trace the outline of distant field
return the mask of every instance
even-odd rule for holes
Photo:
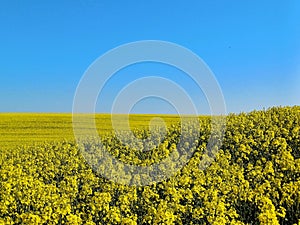
[[[72,120],[72,113],[54,113],[50,114],[42,113],[0,113],[0,148],[14,148],[18,146],[26,145],[41,144],[45,142],[59,141],[64,140],[73,141],[74,139]],[[178,121],[179,121],[179,117],[170,115],[130,115],[130,126],[132,129],[137,128],[148,128],[150,120],[156,117],[163,118],[166,124],[169,125]],[[99,134],[112,132],[111,115],[109,114],[96,114],[95,119]],[[118,116],[121,120],[125,118],[123,114]],[[79,125],[83,128],[86,128],[84,123]]]

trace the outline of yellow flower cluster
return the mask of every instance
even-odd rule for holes
[[[190,224],[279,224],[300,224],[300,107],[283,107],[237,115],[232,114],[227,117],[227,124],[224,141],[214,160],[206,170],[199,169],[200,161],[211,156],[203,154],[210,134],[210,117],[204,117],[200,119],[201,127],[199,140],[185,139],[182,145],[177,145],[180,134],[179,124],[175,124],[170,127],[166,136],[158,147],[151,148],[155,144],[142,141],[133,149],[124,146],[114,135],[109,135],[102,140],[107,150],[121,161],[138,165],[148,165],[161,161],[176,149],[195,149],[195,153],[186,165],[169,179],[146,186],[128,186],[115,183],[101,176],[91,168],[73,141],[67,141],[34,146],[20,147],[16,149],[4,149],[0,151],[0,224],[29,224],[33,225],[54,224],[86,224],[90,225],[103,224],[180,224],[185,225]],[[84,146],[89,150],[97,151],[98,146],[95,140]],[[146,137],[150,131],[136,129],[136,136]],[[193,136],[194,129],[188,130]]]

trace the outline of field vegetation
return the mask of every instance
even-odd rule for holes
[[[136,148],[129,148],[120,144],[119,140],[113,134],[109,115],[96,115],[96,121],[103,146],[96,140],[89,140],[84,146],[89,155],[81,154],[73,135],[71,114],[0,114],[0,224],[142,224],[266,224],[300,224],[300,107],[276,107],[263,111],[255,111],[248,113],[232,114],[227,117],[225,136],[221,146],[215,157],[205,153],[211,129],[209,117],[200,117],[200,122],[187,128],[191,138],[186,137],[181,145],[177,143],[180,136],[180,118],[173,116],[161,116],[166,122],[168,128],[158,147],[143,139],[149,135],[148,123],[155,115],[131,115],[130,125],[139,141]],[[89,165],[84,157],[97,157],[100,148],[104,148],[121,161],[138,165],[149,165],[157,163],[175,151],[179,151],[178,162],[185,151],[194,150],[193,154],[187,165],[165,180],[144,186],[133,186],[115,183],[99,174],[96,168]],[[204,171],[199,166],[203,160],[212,162]],[[195,126],[200,126],[197,141],[192,138],[195,133]],[[112,161],[106,168],[113,170],[114,165]],[[141,180],[146,178],[137,176],[131,179]],[[123,133],[125,140],[127,134]],[[101,167],[101,162],[96,165]]]

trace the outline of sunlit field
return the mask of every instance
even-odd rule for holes
[[[157,147],[152,140],[144,140],[149,134],[149,121],[159,115],[130,115],[130,126],[139,141],[131,148],[122,145],[112,131],[110,115],[96,115],[96,123],[104,147],[96,140],[88,140],[84,146],[88,154],[83,157],[74,139],[71,114],[0,114],[0,224],[152,224],[300,224],[300,107],[284,107],[236,115],[232,114],[227,117],[225,136],[220,148],[214,155],[205,153],[211,130],[210,117],[200,117],[199,123],[186,127],[191,136],[185,137],[182,143],[178,144],[180,136],[180,119],[175,116],[160,115],[168,126],[167,134],[156,133],[155,135],[161,142]],[[167,179],[147,185],[126,185],[114,182],[98,173],[97,168],[91,166],[86,160],[101,160],[98,154],[101,147],[120,161],[136,165],[145,166],[158,163],[173,152],[178,152],[177,161],[169,164],[170,168],[185,157],[185,151],[195,151],[187,164]],[[150,177],[137,175],[129,179],[132,183],[137,184]],[[112,162],[104,164],[96,164],[99,168],[103,166],[113,173],[115,164]],[[204,161],[211,163],[204,170],[199,166]],[[198,139],[194,140],[192,135],[199,135]],[[81,128],[86,129],[85,124],[80,124]],[[121,121],[124,115],[118,115]],[[127,138],[125,131],[123,138]]]
[[[72,141],[74,140],[72,120],[72,114],[56,113],[49,114],[37,113],[0,113],[0,148],[13,148],[18,146],[27,145],[40,144],[46,142],[61,141],[65,140]],[[180,117],[173,115],[129,115],[130,129],[148,129],[150,120],[156,117],[163,118],[167,126],[180,121]],[[100,135],[112,133],[112,129],[111,114],[95,114],[95,121]],[[127,120],[125,115],[117,115],[115,116],[126,125]],[[90,128],[83,122],[79,126],[84,130]],[[122,130],[122,122],[120,128]]]

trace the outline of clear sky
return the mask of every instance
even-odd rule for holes
[[[41,1],[1,0],[0,6],[0,112],[71,112],[74,94],[78,83],[89,65],[108,50],[129,42],[143,40],[162,40],[176,43],[190,49],[202,58],[214,73],[222,89],[226,102],[228,112],[238,112],[264,108],[276,105],[300,105],[300,0],[281,1],[277,0],[247,1],[234,0],[190,1],[163,1],[153,0],[143,1],[131,0],[127,1],[65,0]],[[121,71],[111,79],[97,105],[98,111],[109,112],[115,94],[130,81],[146,75],[160,75],[171,78],[185,88],[200,109],[200,113],[207,113],[203,95],[184,74],[166,66],[150,64],[131,66]],[[137,104],[132,112],[143,113],[172,113],[174,109],[161,100],[146,99]]]

